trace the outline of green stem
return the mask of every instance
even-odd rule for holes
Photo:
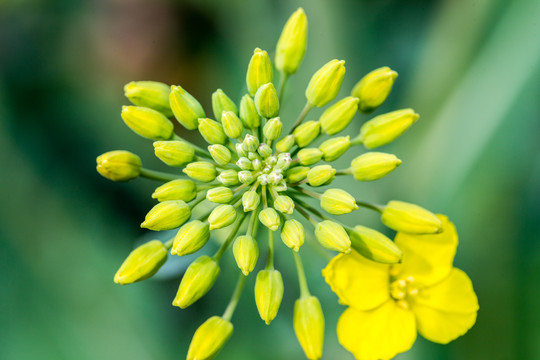
[[[296,205],[298,206],[295,206],[295,209],[309,221],[315,227],[317,226],[318,222],[315,218],[310,215],[307,211],[300,206]]]
[[[299,187],[298,187],[294,189],[304,194],[312,197],[316,199],[320,199],[322,195],[314,191]]]
[[[174,133],[173,138],[175,140],[183,141],[189,144],[194,148],[195,152],[196,153],[207,158],[211,159],[211,157],[205,149],[204,151],[204,149],[181,137]]]
[[[290,135],[302,122],[305,118],[309,112],[313,107],[308,101],[304,107],[302,111],[297,119],[295,123],[289,132]]]
[[[268,229],[268,257],[266,267],[266,269],[270,269],[270,270],[274,269],[274,231]]]
[[[154,180],[167,182],[181,178],[179,175],[171,174],[169,173],[142,168],[140,171],[140,175],[146,178]]]
[[[230,301],[225,311],[222,316],[223,320],[230,321],[240,298],[245,282],[246,276],[244,276],[241,272],[236,285],[236,286]]]
[[[207,198],[206,197],[204,193],[203,196],[202,196],[198,199],[193,200],[191,204],[190,203],[190,207],[192,210],[203,201]]]
[[[363,141],[361,135],[358,135],[357,137],[351,140],[350,145],[353,146],[358,145],[362,145],[363,143]]]
[[[265,209],[267,208],[267,200],[266,189],[266,185],[263,185],[261,190],[262,196],[264,210]]]
[[[174,242],[174,237],[168,240],[168,241],[164,243],[164,246],[168,249],[170,249],[172,246]]]
[[[309,291],[305,274],[302,262],[299,253],[293,250],[291,250],[293,254],[297,270],[300,288],[300,292],[301,298],[302,298],[306,297],[311,295]]]
[[[220,262],[219,261],[226,250],[235,237],[239,230],[243,222],[246,217],[246,213],[243,213],[237,221],[235,226],[227,238],[223,243],[216,253],[217,254],[214,254],[213,258],[216,262]]]
[[[356,200],[356,204],[359,206],[373,210],[378,211],[376,212],[382,213],[384,210],[384,206],[370,203],[365,202]]]
[[[253,210],[246,234],[252,236],[254,239],[256,234],[257,221],[258,217],[258,213],[259,207],[258,207],[254,210]]]
[[[279,102],[281,106],[284,90],[285,86],[290,75],[283,72],[281,72],[280,83],[279,81],[278,92]]]
[[[336,176],[345,175],[352,175],[352,168],[347,168],[349,169],[344,169],[336,171]]]

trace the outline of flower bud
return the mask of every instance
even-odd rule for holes
[[[243,124],[246,128],[254,129],[260,126],[260,117],[258,113],[254,102],[252,98],[247,94],[242,97],[240,105],[240,119],[242,120]]]
[[[329,135],[333,135],[338,133],[345,129],[351,122],[357,112],[359,99],[351,96],[343,99],[337,102],[325,110],[319,119],[321,124],[322,132],[323,132]]]
[[[320,206],[327,212],[331,214],[336,215],[346,214],[358,209],[355,198],[351,195],[345,191],[340,189],[330,189],[325,191],[321,197],[320,202]]]
[[[390,93],[395,80],[398,75],[396,72],[387,67],[382,67],[372,71],[363,77],[354,87],[351,94],[359,99],[358,109],[365,113],[370,113],[380,106],[386,99]]]
[[[232,323],[218,316],[213,316],[204,322],[196,331],[190,344],[186,360],[206,360],[213,359],[219,352],[233,333],[233,327]]]
[[[217,173],[216,169],[214,165],[208,162],[202,161],[194,162],[189,164],[182,170],[186,175],[195,180],[203,182],[209,182],[213,181],[216,177]]]
[[[302,165],[308,166],[316,163],[322,159],[323,153],[319,149],[315,148],[305,148],[301,150],[300,150],[297,155],[300,163]]]
[[[305,231],[303,225],[297,220],[292,219],[285,222],[282,228],[281,234],[281,238],[284,244],[288,247],[298,252],[300,247],[303,245],[305,237]]]
[[[174,239],[173,245],[171,249],[171,254],[181,256],[192,254],[202,248],[206,244],[210,237],[209,225],[198,220],[193,220],[180,228]]]
[[[295,140],[296,144],[301,148],[309,145],[312,141],[316,139],[320,133],[321,126],[318,121],[307,121],[296,128],[293,133]]]
[[[196,197],[197,193],[196,186],[194,182],[190,180],[186,179],[177,179],[168,182],[162,185],[155,189],[154,193],[152,194],[152,198],[159,200],[157,201],[176,200],[181,200],[187,202],[192,200]]]
[[[276,317],[283,297],[283,282],[282,277],[279,271],[274,269],[266,269],[258,272],[255,284],[255,301],[260,317],[264,320],[267,325]]]
[[[114,282],[118,284],[125,285],[144,280],[153,276],[166,261],[167,259],[167,249],[160,240],[153,240],[137,247],[137,248],[132,251],[124,261],[114,276]]]
[[[396,155],[377,152],[369,152],[361,155],[352,160],[351,165],[352,174],[357,181],[372,181],[377,180],[385,176],[391,172],[403,162],[395,156]]]
[[[225,133],[221,124],[216,121],[210,119],[204,118],[198,119],[199,123],[198,130],[205,140],[207,142],[211,144],[225,144],[227,140],[227,137]]]
[[[150,81],[132,81],[124,86],[124,92],[126,97],[136,106],[147,107],[162,113],[169,118],[173,116],[169,103],[169,95],[171,90],[168,85],[160,82]]]
[[[306,296],[296,300],[294,308],[293,323],[296,336],[307,358],[311,360],[317,360],[322,357],[324,338],[324,334],[325,320],[319,300],[314,296]]]
[[[190,94],[180,86],[173,86],[171,88],[171,92],[169,98],[170,105],[175,117],[180,124],[189,130],[195,130],[198,126],[198,119],[206,117],[204,110],[200,103]]]
[[[272,231],[276,231],[278,228],[280,224],[280,218],[277,212],[272,208],[266,208],[260,212],[258,217],[259,217],[260,222]]]
[[[334,137],[325,141],[319,146],[319,150],[323,153],[323,157],[324,161],[330,162],[336,160],[343,154],[348,150],[351,144],[349,135],[342,137]]]
[[[214,161],[219,165],[225,165],[229,163],[231,159],[231,153],[229,149],[224,146],[220,144],[213,144],[215,145],[210,145],[208,148],[210,154]]]
[[[236,238],[233,247],[233,254],[236,262],[243,274],[247,276],[253,270],[256,265],[258,259],[259,253],[257,242],[251,236],[245,235]]]
[[[252,172],[247,170],[243,170],[238,173],[238,179],[241,183],[246,184],[250,184],[254,182],[255,181],[255,177]]]
[[[294,202],[289,196],[283,195],[281,195],[276,197],[274,201],[274,208],[278,211],[284,214],[292,214],[294,210],[295,206]]]
[[[368,259],[380,263],[391,264],[398,263],[402,256],[402,251],[387,237],[378,231],[359,225],[348,232],[352,243],[352,248]]]
[[[265,125],[263,129],[263,134],[265,138],[271,141],[279,138],[281,134],[283,125],[279,117],[277,117],[269,120]]]
[[[181,280],[176,296],[171,304],[183,309],[189,306],[198,300],[208,292],[215,282],[219,274],[220,270],[218,263],[213,259],[206,255],[202,255],[190,264]]]
[[[309,83],[305,93],[307,99],[310,104],[314,106],[321,107],[327,104],[335,98],[340,89],[345,72],[345,61],[341,60],[341,62],[335,59],[328,62],[313,75]]]
[[[244,139],[243,142],[245,149],[249,152],[253,153],[258,150],[259,144],[259,139],[253,135],[247,134]]]
[[[310,168],[309,167],[301,166],[297,166],[287,171],[287,182],[292,184],[297,183],[305,179],[310,170]]]
[[[248,152],[243,143],[238,143],[234,145],[238,156],[242,157],[246,157],[248,156]]]
[[[307,175],[308,182],[310,186],[316,187],[324,185],[331,183],[335,176],[336,170],[329,165],[319,165],[311,168]]]
[[[370,150],[389,143],[393,141],[406,131],[410,126],[416,122],[419,117],[412,109],[404,109],[380,115],[366,122],[361,128],[359,138],[363,143],[364,146]]]
[[[173,140],[171,141],[157,141],[153,143],[155,155],[162,161],[169,166],[180,167],[190,162],[194,159],[194,150],[193,146],[186,142],[182,141]]]
[[[212,95],[212,105],[214,116],[217,121],[221,122],[222,115],[223,111],[231,111],[238,116],[238,111],[237,107],[233,101],[220,89],[217,89]]]
[[[266,51],[256,48],[252,57],[249,63],[246,77],[246,81],[248,90],[251,95],[255,95],[260,86],[272,82],[272,66],[268,55]]]
[[[302,8],[298,8],[290,17],[284,26],[276,47],[275,65],[278,70],[288,75],[296,73],[304,56],[307,44],[307,18]]]
[[[239,180],[237,171],[231,169],[231,170],[223,170],[217,178],[218,181],[225,186],[232,186],[238,184]]]
[[[97,167],[96,168],[101,175],[106,178],[113,181],[128,181],[139,177],[142,166],[142,162],[138,156],[128,151],[117,150],[104,153],[96,158]]]
[[[230,138],[239,138],[242,134],[243,130],[243,126],[241,121],[235,113],[231,111],[224,111],[221,120],[225,134]]]
[[[231,189],[227,187],[216,187],[208,190],[206,194],[206,199],[214,203],[225,204],[230,202],[233,198],[233,193]]]
[[[438,217],[429,211],[417,205],[399,201],[390,201],[384,209],[380,220],[388,227],[399,232],[414,234],[430,234],[442,232],[442,222]]]
[[[247,212],[255,210],[259,206],[260,200],[260,195],[255,191],[246,191],[242,196],[242,201],[244,212]]]
[[[295,142],[295,136],[291,134],[286,136],[279,140],[276,144],[276,148],[279,152],[283,153],[287,152],[294,146]]]
[[[145,217],[145,221],[141,224],[141,228],[145,228],[156,231],[171,230],[179,227],[185,223],[191,216],[191,211],[189,206],[182,200],[168,200],[159,203],[152,208]]]
[[[265,159],[271,155],[272,155],[272,150],[270,146],[264,143],[261,143],[258,148],[257,151],[262,158]]]
[[[288,189],[285,181],[283,180],[282,180],[277,184],[272,186],[272,189],[276,191],[277,192],[282,192],[287,190]]]
[[[280,153],[277,158],[276,168],[280,169],[283,171],[288,169],[292,161],[292,160],[289,153]]]
[[[134,106],[123,106],[122,109],[121,116],[126,125],[137,134],[143,137],[154,140],[169,140],[173,135],[173,124],[169,119],[159,112],[150,108]]]
[[[351,249],[351,240],[342,226],[332,221],[326,220],[318,223],[315,229],[315,235],[320,244],[327,249],[344,253],[350,253]]]
[[[244,157],[240,157],[236,164],[240,169],[245,170],[249,170],[253,169],[252,163],[248,158]]]
[[[267,118],[267,119],[275,117],[279,114],[279,101],[276,89],[272,83],[267,83],[258,88],[254,98],[255,105],[258,112],[261,116]]]
[[[231,205],[227,204],[223,204],[217,206],[211,213],[208,219],[210,226],[210,230],[219,229],[227,226],[233,223],[236,219],[237,214],[235,208]]]

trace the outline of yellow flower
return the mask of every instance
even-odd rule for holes
[[[474,325],[479,307],[477,298],[470,279],[462,270],[452,267],[458,241],[457,233],[454,226],[445,216],[439,215],[443,225],[444,233],[429,235],[414,235],[402,233],[397,234],[395,241],[404,253],[402,263],[393,265],[381,264],[367,259],[355,252],[348,255],[341,254],[335,257],[323,271],[323,276],[344,305],[349,306],[341,316],[337,326],[337,332],[340,343],[358,359],[366,360],[388,359],[411,348],[416,338],[417,330],[424,338],[437,343],[445,344],[464,334]]]

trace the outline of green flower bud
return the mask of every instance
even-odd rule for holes
[[[230,138],[239,138],[242,134],[243,130],[243,126],[241,121],[235,113],[231,111],[224,111],[222,115],[221,120],[225,134]]]
[[[230,202],[233,198],[233,193],[231,189],[227,187],[214,187],[216,188],[209,189],[206,194],[206,199],[212,202],[221,204],[225,204]]]
[[[276,47],[275,64],[278,70],[288,75],[296,73],[304,56],[307,44],[307,18],[302,8],[298,8],[291,16],[286,23],[281,34]]]
[[[180,86],[173,86],[171,88],[171,92],[169,98],[170,105],[175,117],[180,124],[189,130],[195,130],[198,126],[198,119],[206,117],[204,110],[200,103],[190,94]]]
[[[300,247],[303,245],[305,237],[305,231],[303,225],[297,220],[292,219],[285,222],[282,228],[281,234],[281,238],[284,244],[288,247],[298,252]]]
[[[329,165],[320,165],[314,167],[308,172],[307,176],[308,182],[310,186],[316,187],[324,185],[331,183],[335,176],[336,170]]]
[[[261,116],[267,118],[267,119],[275,117],[279,114],[279,101],[276,89],[272,83],[267,83],[258,88],[254,98],[255,105],[258,112]]]
[[[238,266],[244,275],[248,275],[253,270],[256,265],[258,259],[259,253],[257,242],[251,236],[245,235],[236,238],[233,247],[233,251],[234,257]]]
[[[132,81],[124,86],[124,92],[126,97],[136,106],[147,107],[162,113],[169,118],[173,116],[169,103],[169,95],[171,90],[168,85],[160,82],[150,81]]]
[[[233,170],[223,170],[217,178],[218,181],[225,186],[232,186],[238,184],[239,180],[237,171]]]
[[[253,169],[252,164],[252,163],[248,158],[244,157],[240,157],[236,164],[240,169],[245,170],[249,170]]]
[[[154,193],[152,194],[152,198],[159,200],[157,201],[176,200],[182,200],[186,202],[193,200],[196,197],[197,193],[196,185],[193,181],[185,179],[177,179],[168,182],[162,185],[155,189]]]
[[[269,120],[265,125],[263,129],[263,134],[265,138],[271,141],[279,138],[281,134],[283,125],[279,117],[277,117]]]
[[[277,212],[272,208],[266,208],[260,212],[258,216],[261,223],[271,230],[271,231],[275,231],[279,228],[280,222],[280,218]]]
[[[292,184],[297,183],[305,179],[311,168],[302,166],[297,166],[287,171],[287,182]]]
[[[283,282],[282,277],[279,271],[274,269],[266,269],[258,272],[255,284],[255,301],[260,317],[264,320],[267,325],[274,319],[278,312],[283,296]]]
[[[357,112],[359,99],[351,96],[343,99],[335,103],[324,111],[319,120],[320,120],[322,132],[331,135],[337,134],[346,128],[352,120]]]
[[[272,150],[270,146],[264,143],[261,143],[258,148],[257,151],[261,157],[265,159],[272,155]]]
[[[221,122],[221,119],[223,111],[231,111],[237,115],[238,115],[238,111],[237,107],[233,101],[220,89],[217,89],[212,95],[212,105],[214,116],[217,121]]]
[[[246,157],[248,156],[248,152],[245,148],[244,144],[242,143],[238,143],[234,145],[238,156],[241,157]]]
[[[203,255],[190,264],[183,277],[179,286],[176,296],[171,304],[183,309],[186,308],[198,300],[208,292],[215,282],[219,274],[220,270],[218,263],[213,259],[206,255]]]
[[[321,160],[323,155],[322,151],[316,148],[305,148],[301,150],[297,154],[300,164],[307,166],[314,164]]]
[[[255,210],[259,206],[260,200],[260,195],[255,191],[247,191],[243,194],[242,199],[242,201],[244,212],[247,212]]]
[[[237,214],[235,208],[231,205],[223,204],[216,207],[211,213],[208,219],[210,226],[210,230],[219,229],[227,226],[233,223],[236,219]]]
[[[429,211],[417,205],[399,201],[390,201],[384,209],[380,220],[388,227],[399,232],[414,234],[430,234],[442,232],[442,222],[438,217]]]
[[[377,180],[385,176],[391,172],[403,162],[395,156],[396,155],[377,152],[369,152],[359,156],[352,160],[351,165],[352,174],[357,181],[372,181]]]
[[[345,72],[345,61],[341,60],[341,62],[335,59],[328,62],[313,75],[309,83],[305,93],[307,99],[310,104],[314,106],[321,107],[327,104],[335,98],[340,89]]]
[[[209,225],[198,220],[193,220],[180,228],[174,239],[173,245],[171,249],[171,254],[181,256],[192,254],[202,248],[206,244],[210,237]]]
[[[139,177],[142,166],[142,162],[138,156],[128,151],[117,150],[104,153],[96,158],[97,167],[96,168],[101,175],[106,178],[113,181],[128,181]]]
[[[169,119],[159,112],[150,108],[134,106],[123,106],[122,109],[121,116],[126,125],[137,134],[143,137],[154,140],[169,140],[173,135],[173,124]]]
[[[238,173],[238,179],[241,183],[246,184],[250,184],[254,182],[255,181],[255,177],[253,173],[251,171],[243,170]]]
[[[230,150],[224,146],[220,144],[209,145],[208,148],[209,152],[211,156],[216,163],[220,165],[225,165],[229,163],[232,157]]]
[[[292,214],[294,210],[295,206],[294,201],[288,196],[284,195],[281,195],[276,197],[274,201],[274,208],[278,211],[284,214]]]
[[[260,126],[260,117],[258,113],[254,102],[252,98],[247,94],[242,97],[240,105],[240,118],[246,128],[250,128],[252,129],[256,128]]]
[[[125,285],[144,280],[153,276],[166,261],[167,259],[167,249],[160,240],[153,240],[138,247],[132,251],[124,261],[114,276],[114,282],[118,284]]]
[[[325,141],[319,146],[319,150],[323,153],[323,157],[324,161],[330,162],[337,159],[348,150],[351,144],[349,135],[342,137],[334,137]]]
[[[225,133],[221,124],[216,121],[210,119],[204,118],[198,119],[199,123],[198,129],[201,134],[205,140],[207,142],[211,144],[225,144],[227,140],[227,137]]]
[[[248,152],[252,152],[252,153],[258,150],[259,144],[259,139],[253,135],[247,134],[244,139],[243,142],[245,148]]]
[[[327,249],[344,253],[350,253],[351,249],[351,240],[342,226],[332,221],[326,220],[321,222],[316,226],[315,231],[315,235],[320,244]]]
[[[358,105],[359,110],[365,113],[368,113],[373,111],[381,105],[386,99],[390,93],[395,80],[398,76],[397,72],[393,71],[388,67],[382,67],[372,71],[363,77],[354,87],[351,94],[359,99],[360,101]]]
[[[157,141],[153,143],[155,155],[162,161],[166,164],[170,166],[180,167],[190,162],[194,159],[194,150],[193,146],[188,143],[183,141],[172,140],[170,141]]]
[[[141,228],[145,228],[156,231],[169,230],[177,228],[184,224],[191,216],[191,211],[189,206],[182,200],[168,200],[159,203],[152,208],[145,217],[145,221],[141,224]]]
[[[360,134],[358,138],[362,141],[364,146],[370,150],[389,143],[393,141],[406,131],[410,126],[416,122],[419,117],[412,109],[404,109],[380,115],[368,121],[361,127]]]
[[[294,146],[295,142],[295,136],[291,134],[286,136],[279,140],[276,144],[276,148],[278,152],[285,153],[287,152]]]
[[[251,95],[255,95],[260,86],[272,82],[272,66],[270,60],[266,51],[256,48],[252,57],[249,63],[246,77],[246,81],[248,90]]]
[[[319,300],[314,296],[306,296],[296,300],[294,308],[293,323],[296,336],[307,358],[311,360],[317,360],[321,358],[323,352],[324,334],[325,320]]]
[[[195,180],[203,182],[209,182],[213,181],[216,177],[217,173],[216,169],[214,165],[208,162],[202,161],[194,162],[189,164],[182,170],[186,175]]]
[[[348,232],[352,243],[352,248],[365,257],[379,263],[391,264],[398,263],[402,256],[402,251],[397,247],[393,241],[378,231],[362,226],[358,225]]]
[[[321,126],[318,121],[307,121],[296,128],[293,133],[296,143],[300,148],[304,147],[308,145],[317,138],[320,133]]]
[[[325,191],[321,197],[320,202],[320,206],[327,212],[331,214],[336,215],[346,214],[358,209],[355,198],[351,195],[345,191],[340,189],[330,189]]]
[[[217,316],[213,316],[202,324],[196,331],[190,344],[186,360],[206,360],[213,359],[219,352],[233,333],[233,327],[232,323]]]

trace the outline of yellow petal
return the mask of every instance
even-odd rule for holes
[[[412,347],[416,338],[416,328],[414,315],[410,310],[406,310],[398,306],[395,301],[389,300],[381,306],[371,311],[360,311],[353,308],[348,308],[341,316],[338,322],[337,329],[337,333],[339,341],[346,349],[353,353],[357,360],[367,360],[390,359],[399,353],[406,351]]]
[[[412,304],[412,309],[416,316],[419,331],[422,336],[431,341],[439,343],[445,344],[464,334],[474,325],[479,307],[477,297],[473,289],[471,281],[467,275],[461,270],[454,268],[448,278],[436,285],[422,290]]]
[[[325,279],[332,289],[338,296],[341,303],[355,308],[359,310],[370,310],[380,305],[384,302],[389,299],[389,265],[377,263],[367,259],[362,256],[353,250],[349,255],[341,254],[333,258],[327,266],[322,272]]]
[[[404,278],[412,276],[417,284],[422,287],[432,285],[445,279],[450,273],[453,267],[453,261],[458,243],[458,236],[454,225],[450,222],[446,216],[441,215],[437,215],[443,224],[443,232],[438,234],[420,235],[416,235],[401,233],[397,234],[395,240],[396,245],[403,251],[402,264],[394,265],[391,272],[395,277]]]

